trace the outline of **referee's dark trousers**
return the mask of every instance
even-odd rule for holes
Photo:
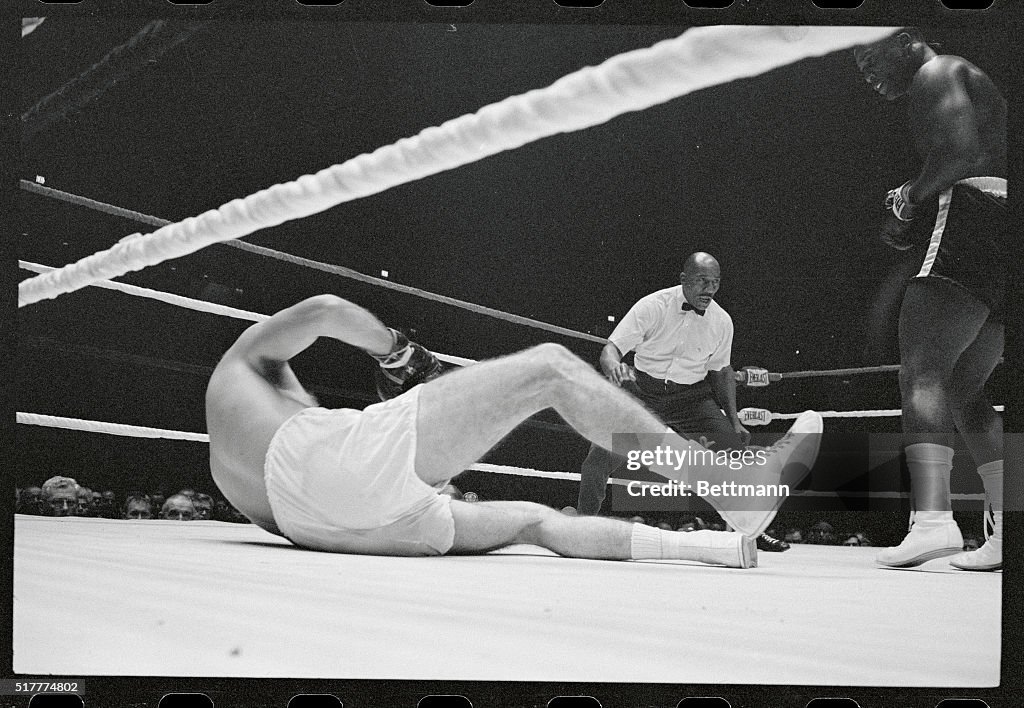
[[[707,379],[689,385],[656,379],[636,369],[636,383],[628,382],[622,386],[637,398],[650,410],[679,434],[692,440],[699,440],[702,436],[706,438],[708,448],[715,450],[742,449],[743,443],[714,397],[712,385]],[[592,444],[588,455],[582,465],[577,511],[581,515],[597,515],[606,495],[608,477],[626,470],[626,458]]]

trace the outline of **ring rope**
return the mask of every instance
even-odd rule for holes
[[[352,269],[309,259],[238,240],[231,240],[221,244],[262,256],[320,271],[445,304],[497,319],[528,326],[566,336],[602,344],[606,343],[607,339],[534,319],[513,314],[364,274]],[[23,190],[112,215],[159,227],[170,225],[170,221],[41,185],[28,180],[20,180],[19,185]]]
[[[801,413],[777,413],[758,408],[744,408],[738,412],[740,420],[744,425],[763,425],[776,420],[792,420],[798,418]],[[878,409],[876,410],[837,411],[818,411],[823,418],[865,418],[888,417],[898,417],[902,415],[901,409]],[[1004,411],[1004,405],[994,405],[993,410],[1000,412]]]
[[[67,203],[88,208],[95,211],[158,227],[166,226],[173,223],[167,220],[103,202],[79,195],[49,187],[26,179],[19,179],[19,186],[22,190]]]
[[[159,301],[168,304],[191,310],[255,322],[261,322],[267,320],[269,316],[214,303],[115,281],[104,280],[90,283],[91,286],[117,291],[136,296]],[[25,261],[19,261],[20,268],[38,273],[47,273],[56,270],[52,267]]]
[[[171,438],[177,435],[189,436],[198,434],[109,423],[18,412],[17,417],[17,422],[26,424],[45,425],[50,427],[68,427],[72,429],[119,434],[121,430],[155,431],[162,434],[152,437],[166,437]],[[894,417],[902,415],[899,409],[892,410],[830,411],[819,412],[823,418],[884,417]],[[796,419],[800,414],[796,413],[773,414],[775,420]],[[1004,406],[993,406],[994,410],[1002,411]],[[135,437],[147,437],[142,433],[137,433]],[[61,424],[67,422],[67,426]]]
[[[131,425],[20,412],[16,413],[16,421],[21,424],[68,429],[87,432],[102,433],[128,437],[182,440],[209,443],[209,438],[208,434],[178,431]]]
[[[608,340],[601,337],[518,315],[423,290],[422,289],[367,275],[349,268],[324,263],[236,240],[224,243],[244,250],[327,273],[344,277],[410,295],[452,306],[478,314],[513,323],[527,326],[565,336],[601,344],[605,344]]]
[[[209,443],[209,436],[205,434],[176,431],[121,424],[17,412],[17,422],[23,424],[141,438],[180,440]],[[554,479],[570,481],[580,481],[581,473],[541,470],[477,462],[466,470],[506,475]],[[908,496],[905,492],[844,492],[844,496],[853,497],[888,498],[902,498]],[[794,495],[804,497],[835,497],[837,493],[809,490],[797,490]],[[985,501],[985,494],[954,493],[950,496],[955,500]],[[624,486],[639,480],[609,478],[608,483]],[[640,482],[645,485],[653,482]]]
[[[46,17],[22,17],[22,28],[21,35],[23,38],[34,31],[45,21]]]
[[[20,337],[18,341],[19,347],[27,346],[63,354],[72,354],[125,364],[165,370],[207,378],[213,373],[214,367],[146,356],[81,344],[70,344],[50,338],[29,335]],[[314,385],[309,385],[306,389],[317,396],[327,395],[370,403],[380,402],[376,396],[371,397],[365,392],[352,389],[344,389]]]
[[[251,312],[218,304],[114,281],[96,281],[89,286],[99,287],[154,300],[191,310],[256,322],[266,321],[271,317],[264,314]],[[463,366],[475,363],[472,359],[434,352],[437,358],[447,363]],[[52,267],[19,260],[19,267],[38,273],[45,273],[53,271]]]
[[[620,54],[595,67],[587,67],[565,76],[546,88],[508,98],[366,154],[287,183],[279,184],[146,235],[133,234],[111,247],[49,273],[39,275],[19,283],[19,307],[75,290],[99,280],[109,279],[288,221],[318,213],[334,206],[510,150],[545,137],[598,125],[626,112],[642,110],[696,90],[740,78],[753,76],[798,60],[881,39],[898,29],[893,27],[799,27],[718,26],[695,28],[650,47]]]
[[[207,378],[213,373],[214,367],[146,356],[82,344],[71,344],[48,337],[28,335],[19,338],[18,343],[19,347],[31,347],[64,354],[71,354],[125,364],[165,370]],[[365,391],[322,386],[313,384],[304,388],[318,397],[325,395],[364,402],[368,404],[379,403],[380,399],[376,395],[370,396]],[[523,421],[522,425],[533,428],[561,432],[572,432],[572,428],[566,424],[553,422],[542,419],[543,411]]]
[[[256,322],[266,321],[270,316],[213,303],[115,281],[97,281],[90,285],[150,299],[191,310]],[[880,365],[882,366],[812,371],[785,372],[777,374],[765,372],[772,380],[859,374],[899,371],[900,365]],[[764,424],[773,420],[795,419],[799,414],[780,414],[757,408],[745,408],[739,411],[741,422],[752,425]],[[866,411],[830,412],[821,413],[826,417],[879,417],[901,415],[898,409]],[[475,360],[433,351],[439,360],[461,366],[473,364]],[[749,386],[759,385],[750,382],[758,377],[750,375],[754,371],[765,371],[754,366],[735,372],[737,380]],[[19,260],[19,267],[39,274],[54,271],[54,267]],[[994,406],[995,410],[1003,411],[1003,406]]]
[[[454,306],[487,316],[602,344],[607,343],[607,339],[493,309],[363,274],[348,268],[319,262],[241,241],[233,240],[222,244],[267,257],[307,267]],[[112,215],[159,227],[173,223],[167,220],[32,182],[24,179],[19,182],[21,189],[38,195],[81,206]],[[899,364],[814,371],[773,372],[757,367],[746,367],[735,372],[736,382],[753,387],[781,380],[831,376],[843,376],[900,371]],[[101,287],[116,289],[203,311],[210,311],[193,306],[169,294],[164,297],[145,294],[157,292],[111,282],[105,281]],[[234,309],[235,315],[225,311],[218,313],[259,322],[265,316]],[[46,268],[36,273],[53,271],[54,267],[30,266],[22,262],[25,269]]]
[[[828,370],[810,370],[790,372],[784,372],[779,374],[781,379],[793,379],[810,378],[828,376],[848,376],[875,373],[896,372],[901,368],[899,364],[892,364],[890,365],[882,365],[836,369]]]
[[[865,374],[898,372],[901,368],[899,364],[869,366],[823,370],[812,370],[778,373],[769,371],[760,367],[748,366],[735,372],[737,382],[750,387],[761,387],[784,380],[833,376],[848,376]]]

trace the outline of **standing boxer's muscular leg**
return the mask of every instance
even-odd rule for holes
[[[961,552],[963,540],[951,512],[950,479],[953,463],[953,447],[956,431],[951,406],[953,399],[953,377],[957,362],[978,336],[989,314],[988,307],[961,287],[942,278],[916,278],[907,288],[900,316],[901,367],[900,374],[904,444],[911,481],[914,516],[911,531],[899,546],[883,550],[876,559],[880,564],[896,567],[911,567],[932,559]]]
[[[1002,569],[1003,487],[1003,431],[1002,420],[985,393],[984,387],[1002,355],[1004,340],[1004,325],[989,319],[974,342],[960,358],[954,373],[954,401],[952,411],[957,427],[973,457],[984,486],[986,500],[985,519],[986,541],[979,550],[962,553],[950,559],[950,564],[960,569],[986,571]]]

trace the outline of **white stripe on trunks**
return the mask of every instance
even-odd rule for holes
[[[953,192],[953,188],[951,187],[941,193],[939,201],[939,208],[928,249],[921,268],[916,277],[924,277],[928,276],[936,258],[938,253],[946,223]]]

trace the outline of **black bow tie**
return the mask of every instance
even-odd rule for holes
[[[688,302],[684,302],[680,310],[684,312],[688,311],[692,311],[696,314],[700,316],[704,316],[706,310],[700,310],[696,308],[689,303]]]

